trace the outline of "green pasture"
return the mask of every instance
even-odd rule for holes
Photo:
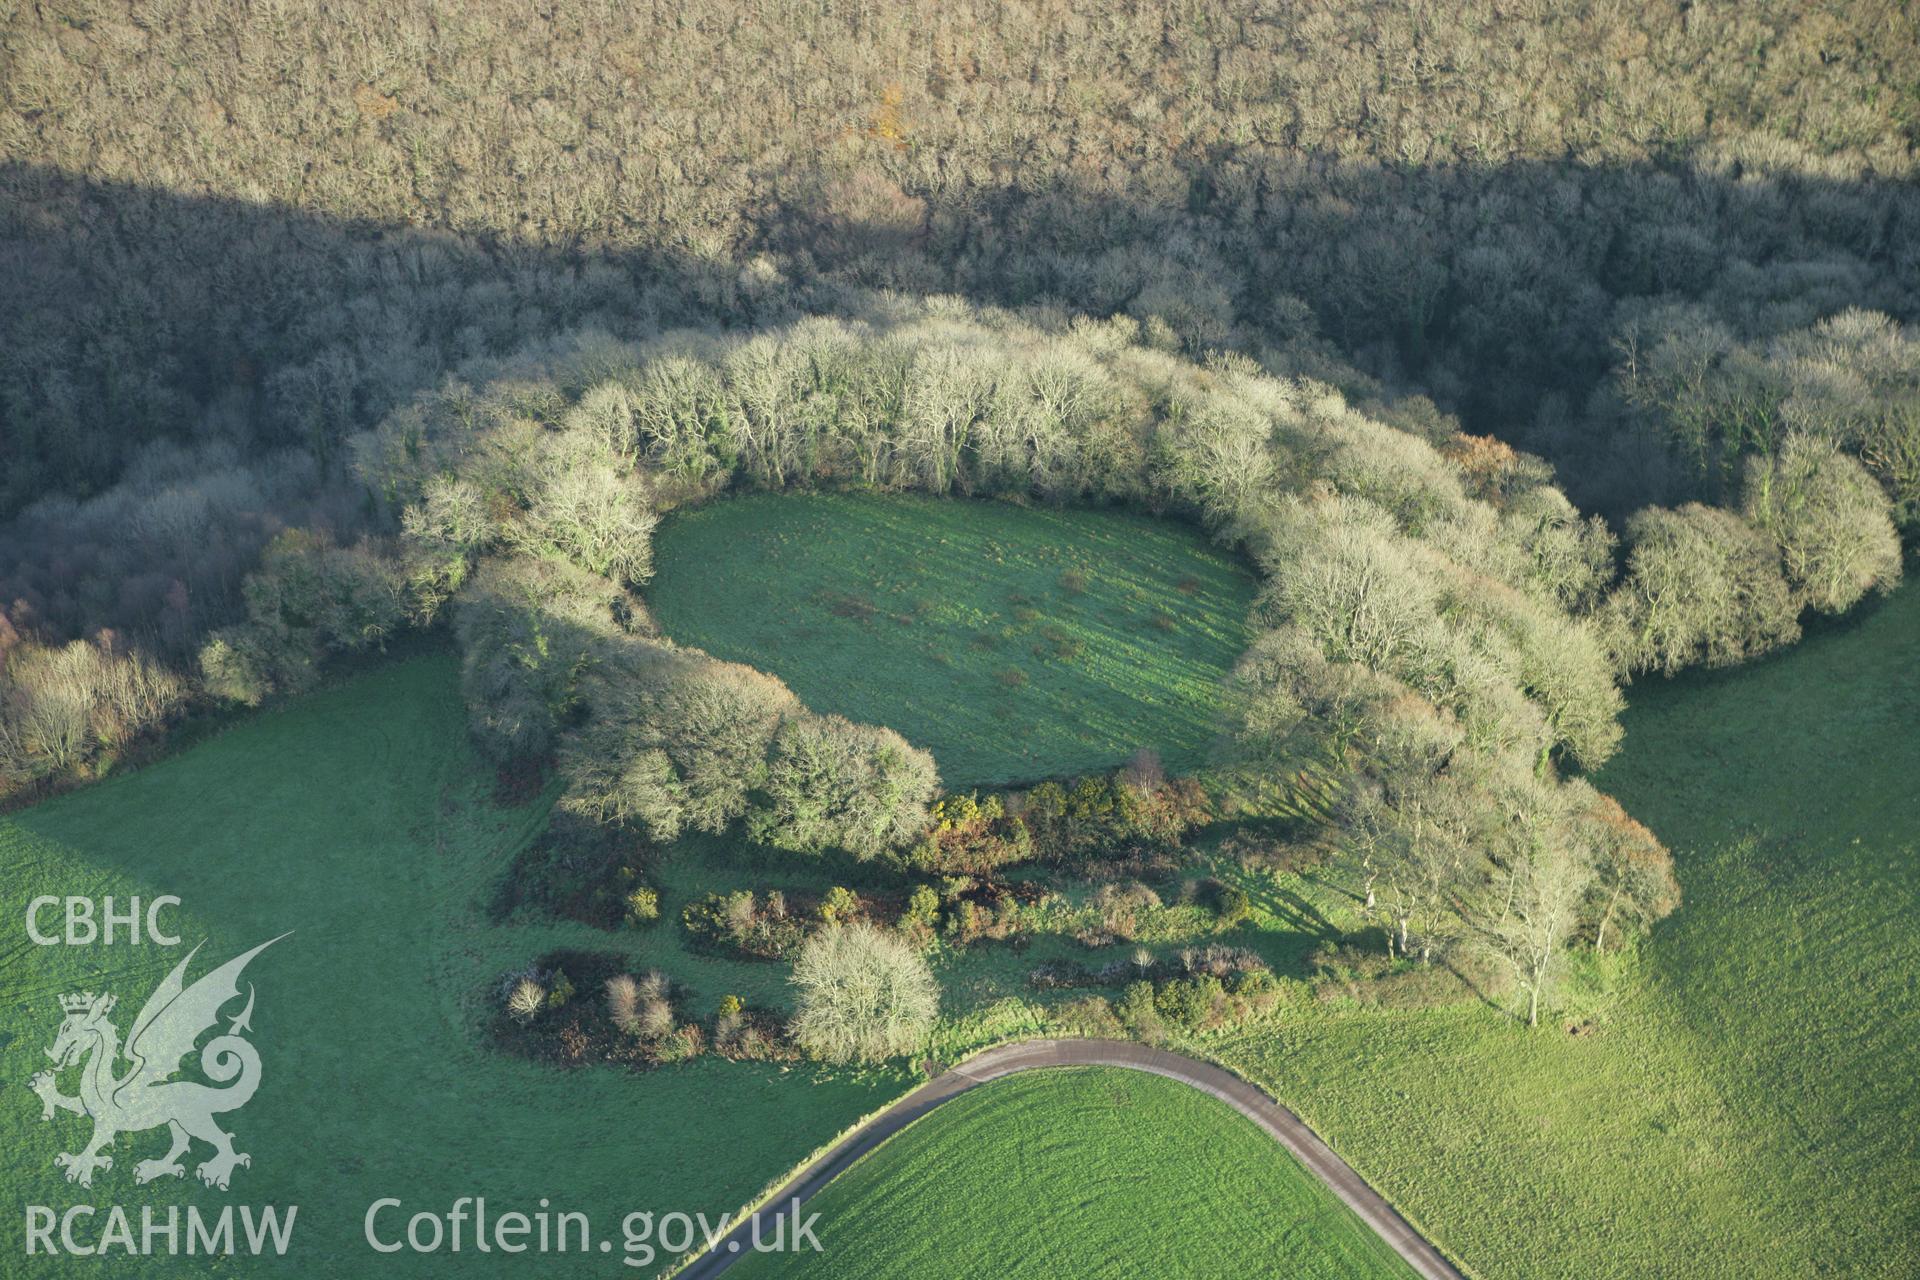
[[[1792,651],[1745,669],[1632,687],[1623,752],[1597,780],[1673,847],[1686,901],[1632,959],[1580,966],[1569,988],[1569,1015],[1533,1034],[1481,1004],[1427,1012],[1304,1007],[1257,1033],[1201,1047],[1286,1100],[1405,1213],[1483,1277],[1909,1277],[1920,1273],[1920,948],[1920,607],[1911,586],[1854,620],[1812,636]],[[1346,900],[1338,885],[1307,885],[1332,913]]]
[[[823,1252],[751,1254],[737,1272],[746,1277],[1031,1277],[1035,1279],[1159,1276],[1199,1280],[1281,1275],[1292,1280],[1383,1280],[1413,1275],[1392,1250],[1264,1131],[1220,1101],[1173,1080],[1119,1068],[1060,1068],[1010,1076],[946,1102],[893,1137],[807,1203]]]
[[[1214,734],[1219,681],[1244,648],[1253,579],[1183,525],[1115,511],[1041,508],[906,496],[757,494],[717,501],[670,518],[656,536],[657,575],[645,592],[658,624],[676,641],[777,674],[813,709],[889,726],[934,754],[947,786],[1034,779],[1113,767],[1141,748],[1154,749],[1174,772],[1203,765]]]
[[[262,714],[163,763],[0,820],[0,1183],[6,1187],[5,1276],[272,1274],[339,1277],[527,1274],[531,1259],[495,1254],[376,1255],[363,1240],[363,1217],[373,1200],[400,1197],[404,1215],[379,1220],[390,1236],[418,1209],[444,1213],[458,1196],[485,1196],[495,1211],[582,1210],[616,1251],[538,1259],[539,1275],[646,1275],[620,1266],[620,1222],[629,1211],[732,1211],[841,1128],[909,1087],[903,1073],[732,1065],[715,1059],[639,1075],[617,1067],[564,1071],[499,1055],[479,1035],[497,976],[556,946],[620,949],[630,938],[557,923],[494,925],[484,913],[495,879],[545,815],[541,807],[501,811],[488,800],[489,776],[468,749],[453,660],[435,656],[385,665],[284,709]],[[153,985],[192,943],[207,940],[194,972],[291,929],[246,972],[258,993],[251,1027],[264,1064],[258,1096],[222,1121],[253,1159],[224,1194],[187,1179],[135,1186],[133,1162],[165,1151],[163,1131],[121,1137],[90,1191],[66,1183],[52,1158],[81,1144],[91,1126],[65,1111],[46,1124],[27,1085],[62,1020],[57,996],[76,989],[116,992],[123,1033]],[[25,1258],[22,1206],[131,1206],[180,1204],[216,1213],[223,1204],[299,1206],[292,1247],[284,1260]],[[183,947],[33,947],[25,934],[26,903],[38,895],[177,895]],[[730,976],[702,969],[685,974],[705,1000]]]
[[[702,1061],[643,1074],[608,1066],[562,1070],[501,1056],[481,1035],[499,975],[555,948],[608,949],[673,975],[699,1019],[728,991],[775,1007],[786,1001],[783,966],[691,951],[676,917],[701,892],[738,887],[813,890],[878,869],[786,861],[723,839],[682,843],[659,868],[666,919],[650,930],[607,933],[537,918],[490,919],[496,880],[544,819],[543,807],[500,809],[466,740],[453,660],[430,656],[387,663],[287,707],[262,713],[153,766],[0,820],[0,1176],[8,1190],[7,1275],[448,1275],[447,1256],[375,1255],[361,1237],[366,1207],[384,1195],[440,1213],[461,1195],[531,1212],[539,1200],[588,1213],[615,1253],[542,1259],[540,1275],[620,1275],[618,1224],[628,1211],[730,1211],[912,1081],[904,1070],[838,1072]],[[1920,1270],[1919,944],[1910,923],[1920,905],[1920,594],[1910,590],[1751,669],[1633,687],[1624,752],[1598,780],[1673,846],[1687,902],[1635,955],[1575,961],[1559,1018],[1532,1035],[1489,1004],[1394,1010],[1320,1002],[1295,983],[1268,1022],[1183,1046],[1238,1069],[1285,1101],[1474,1276],[1903,1277]],[[907,1262],[1011,1260],[1059,1275],[1117,1270],[1136,1248],[1160,1274],[1221,1267],[1281,1246],[1323,1262],[1347,1247],[1267,1139],[1240,1143],[1191,1110],[1204,1100],[1128,1076],[1126,1107],[1104,1086],[1035,1076],[969,1096],[904,1134],[826,1196],[855,1252],[884,1247]],[[131,1164],[163,1149],[160,1133],[124,1136],[91,1191],[67,1185],[52,1158],[83,1143],[87,1123],[66,1113],[47,1124],[27,1087],[60,1023],[58,995],[80,988],[119,994],[121,1028],[179,953],[150,946],[35,947],[25,936],[26,903],[39,894],[144,897],[178,894],[180,932],[212,963],[292,929],[249,970],[265,1078],[258,1098],[226,1121],[253,1160],[224,1195],[188,1181],[135,1187]],[[23,1206],[185,1204],[299,1205],[294,1250],[281,1262],[24,1258]],[[1024,973],[1042,960],[1097,962],[1061,926],[1019,951],[994,943],[934,957],[947,1002],[934,1049],[942,1057],[1040,1029],[1070,993],[1034,994]],[[1306,977],[1306,952],[1352,916],[1347,887],[1329,873],[1275,876],[1219,860],[1209,869],[1245,884],[1259,910],[1224,941],[1260,949],[1284,976]],[[847,671],[883,669],[924,623],[827,612]],[[1136,1126],[1167,1153],[1163,1180],[1128,1182],[1124,1157]],[[878,521],[892,500],[765,500],[767,512],[841,503]],[[1062,751],[1068,731],[1039,700],[1014,711]],[[1033,539],[1000,538],[1029,565],[1029,586],[1057,570]],[[528,1259],[466,1253],[459,1272],[526,1272]],[[909,728],[901,718],[830,701],[775,664],[813,704]],[[1209,940],[1173,912],[1158,950]],[[944,747],[976,762],[991,756],[985,732]],[[1014,523],[1114,519],[1000,509]],[[1092,582],[1053,603],[1100,615]],[[1042,1239],[1042,1216],[1006,1207],[1042,1205],[1073,1230]],[[1186,1128],[1211,1135],[1190,1158],[1168,1136]],[[923,504],[935,528],[960,504]],[[667,584],[688,562],[666,546]],[[1117,739],[1082,760],[1124,758]],[[1211,554],[1168,533],[1194,564]],[[1241,580],[1218,560],[1222,594]],[[712,508],[751,514],[761,498]]]

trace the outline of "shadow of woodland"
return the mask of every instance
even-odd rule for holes
[[[1920,313],[1920,194],[1907,185],[1641,167],[1600,169],[1558,164],[1396,169],[1299,156],[1256,169],[1225,154],[1188,156],[1182,196],[1132,199],[1065,181],[1040,191],[987,189],[951,206],[907,194],[880,173],[786,172],[727,254],[701,257],[665,244],[564,244],[332,218],[291,209],[95,180],[21,163],[0,171],[0,429],[0,513],[55,492],[104,495],[91,512],[57,500],[0,529],[0,603],[16,629],[61,639],[113,627],[180,658],[206,628],[234,615],[240,578],[278,527],[314,523],[348,534],[368,517],[342,456],[342,440],[466,361],[505,355],[563,331],[592,327],[631,338],[682,325],[752,328],[815,311],[874,305],[875,290],[951,293],[985,304],[1162,317],[1190,352],[1240,345],[1279,371],[1322,376],[1390,422],[1432,419],[1422,391],[1476,429],[1549,456],[1575,500],[1609,514],[1693,496],[1664,444],[1582,413],[1611,360],[1611,335],[1623,313],[1662,295],[1697,299],[1743,333],[1799,327],[1852,305],[1910,320]],[[225,479],[171,512],[111,500],[116,482],[151,490],[211,474]]]

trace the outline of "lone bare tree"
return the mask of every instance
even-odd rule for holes
[[[799,1005],[791,1026],[796,1041],[812,1055],[832,1062],[877,1061],[912,1050],[924,1038],[938,1012],[939,988],[923,957],[899,936],[865,923],[833,926],[809,938],[796,961],[792,977]]]

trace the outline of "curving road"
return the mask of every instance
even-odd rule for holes
[[[1102,1066],[1140,1070],[1177,1080],[1223,1101],[1264,1129],[1327,1185],[1425,1280],[1463,1280],[1459,1272],[1294,1114],[1253,1085],[1219,1067],[1181,1055],[1131,1042],[1088,1039],[1053,1039],[1018,1042],[990,1049],[947,1071],[867,1121],[777,1191],[759,1212],[745,1219],[677,1274],[699,1280],[720,1274],[749,1249],[750,1232],[756,1217],[768,1216],[760,1238],[773,1239],[773,1217],[812,1196],[889,1137],[946,1100],[992,1080],[1029,1069],[1077,1066]]]

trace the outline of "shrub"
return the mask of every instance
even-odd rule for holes
[[[960,942],[965,944],[981,932],[980,922],[981,910],[979,904],[970,899],[962,899],[954,905],[947,918],[947,932]]]
[[[664,997],[656,996],[642,999],[637,1020],[637,1034],[643,1038],[656,1040],[666,1036],[672,1031],[674,1024],[672,1007]]]
[[[639,985],[631,975],[620,974],[609,980],[606,986],[606,999],[609,1018],[620,1031],[630,1035],[637,1034],[640,1028],[640,996]]]
[[[836,886],[829,889],[818,906],[818,913],[821,920],[829,924],[852,920],[861,913],[861,905],[858,897],[851,889]]]
[[[707,1048],[705,1035],[697,1024],[688,1023],[670,1032],[662,1032],[654,1049],[658,1062],[671,1063],[687,1061],[699,1056]]]
[[[1150,981],[1140,980],[1128,985],[1114,1011],[1124,1026],[1135,1036],[1148,1043],[1155,1043],[1165,1038],[1166,1028],[1156,1003],[1154,987]]]
[[[1276,993],[1279,988],[1279,979],[1268,969],[1263,967],[1237,971],[1225,980],[1226,989],[1231,994],[1242,997],[1258,997]]]
[[[629,892],[625,901],[626,905],[625,920],[629,925],[640,926],[652,923],[658,920],[660,913],[658,891],[644,885]]]
[[[1248,949],[1212,944],[1201,948],[1185,948],[1178,954],[1181,967],[1186,973],[1224,978],[1234,974],[1267,970],[1267,964],[1258,954]]]
[[[929,812],[930,825],[934,831],[942,833],[971,829],[997,820],[1005,815],[1004,801],[999,795],[989,794],[983,801],[978,792],[950,793],[934,803]]]
[[[1090,775],[1066,783],[1047,781],[1027,792],[1017,807],[1019,820],[1028,828],[1034,855],[1054,860],[1082,859],[1114,852],[1173,849],[1192,826],[1206,819],[1209,807],[1203,789],[1192,779],[1151,784],[1156,762],[1137,756],[1134,764],[1112,776]]]
[[[538,982],[530,978],[522,978],[514,985],[507,999],[506,1009],[510,1017],[523,1024],[529,1023],[546,1007],[547,995]]]
[[[995,885],[986,887],[980,898],[964,898],[955,903],[947,913],[945,929],[948,936],[958,944],[964,945],[982,938],[1005,939],[1015,936],[1026,927],[1026,917],[1021,901],[1004,886]]]
[[[727,935],[737,942],[747,940],[760,920],[754,893],[749,890],[735,890],[724,895],[720,903],[720,918]]]
[[[199,652],[198,661],[202,685],[212,697],[222,701],[251,707],[260,705],[272,691],[271,678],[248,636],[235,630],[210,636]]]
[[[910,896],[901,922],[903,926],[915,926],[930,930],[938,925],[940,910],[939,894],[929,885],[922,884],[915,887]]]
[[[932,806],[928,828],[904,859],[915,870],[926,872],[964,872],[987,875],[998,868],[1028,859],[1034,851],[1030,830],[1020,816],[1009,814],[1002,795],[970,793],[947,794]]]
[[[777,1039],[765,1029],[741,1018],[728,1034],[723,1035],[720,1028],[716,1028],[715,1049],[733,1060],[764,1061],[780,1056]]]
[[[1184,1029],[1193,1030],[1212,1025],[1219,1021],[1226,998],[1224,988],[1217,977],[1177,978],[1160,985],[1154,993],[1154,1007],[1164,1020]]]
[[[1166,772],[1158,753],[1148,748],[1142,748],[1135,751],[1122,771],[1119,780],[1124,786],[1143,796],[1150,796],[1166,784],[1167,778]]]
[[[867,924],[832,925],[806,942],[795,964],[792,978],[799,1008],[793,1020],[793,1037],[810,1055],[832,1062],[878,1061],[908,1052],[924,1041],[938,1011],[939,989],[924,959],[903,940]]]
[[[697,943],[709,948],[736,950],[750,956],[765,959],[781,958],[791,953],[803,939],[806,931],[802,923],[786,915],[783,897],[779,916],[756,904],[755,895],[746,889],[724,893],[711,893],[688,905],[682,912],[682,923]]]
[[[556,970],[552,976],[546,995],[546,1006],[550,1009],[557,1009],[567,1005],[576,992],[574,985],[563,970]]]
[[[1211,905],[1217,916],[1217,927],[1222,930],[1231,929],[1251,918],[1253,911],[1251,899],[1245,890],[1236,885],[1214,882]]]
[[[1123,940],[1131,940],[1141,928],[1143,915],[1160,909],[1162,905],[1159,895],[1145,884],[1134,883],[1129,885],[1107,884],[1100,886],[1092,896],[1091,904],[1105,933]]]

